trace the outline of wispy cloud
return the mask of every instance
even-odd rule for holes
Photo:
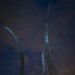
[[[71,67],[66,67],[60,70],[62,71],[59,71],[59,75],[66,75],[64,74],[69,75],[74,75],[75,74],[75,70],[74,66],[69,66]]]

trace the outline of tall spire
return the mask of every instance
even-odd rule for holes
[[[12,35],[16,42],[19,48],[20,56],[20,75],[25,75],[25,62],[23,50],[22,46],[19,39],[15,33],[9,28],[4,25],[2,26],[8,31],[10,31],[8,32]]]
[[[42,65],[43,75],[47,75],[46,65],[45,60],[44,51],[42,49]]]
[[[50,75],[57,75],[57,73],[53,60],[51,50],[49,46],[49,42],[48,33],[48,22],[49,10],[51,3],[50,1],[48,9],[46,22],[45,27],[46,25],[44,36],[44,40],[45,50],[44,51],[46,59],[49,72]]]

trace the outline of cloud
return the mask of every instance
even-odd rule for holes
[[[4,51],[0,52],[0,74],[2,75],[6,75],[4,74],[9,75],[19,75],[19,63],[18,65],[19,56],[15,49],[10,46],[6,45],[5,47],[4,45]]]
[[[67,74],[70,75],[74,75],[75,74],[74,70],[75,70],[74,66],[69,66],[71,67],[67,67],[62,69],[61,70],[59,73],[59,75],[63,75]]]

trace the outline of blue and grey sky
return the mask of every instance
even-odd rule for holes
[[[1,0],[0,3],[0,25],[3,24],[4,24],[7,26],[17,34],[20,39],[23,46],[26,57],[26,75],[42,75],[41,55],[42,48],[43,50],[44,48],[44,44],[43,39],[45,27],[46,13],[47,13],[48,1],[50,0],[11,0],[13,1],[7,0]],[[49,35],[50,47],[52,51],[53,57],[54,62],[59,75],[75,75],[75,1],[73,0],[52,0],[52,4],[50,8],[49,19]],[[11,36],[5,29],[0,26],[0,75],[19,75],[20,60],[19,55],[18,48],[14,40]]]

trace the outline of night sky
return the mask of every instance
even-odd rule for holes
[[[22,45],[24,49],[24,51],[26,62],[26,75],[43,75],[42,73],[41,56],[41,52],[44,48],[44,34],[45,28],[46,16],[47,12],[48,4],[50,0],[0,0],[0,75],[20,75],[20,59],[18,47],[15,41],[11,35],[7,30],[2,27],[2,24],[4,24],[17,34],[19,38],[21,41]],[[53,58],[55,65],[56,68],[58,72],[58,75],[75,75],[75,0],[51,0],[52,3],[50,8],[49,19],[49,37],[50,47],[52,51]]]

